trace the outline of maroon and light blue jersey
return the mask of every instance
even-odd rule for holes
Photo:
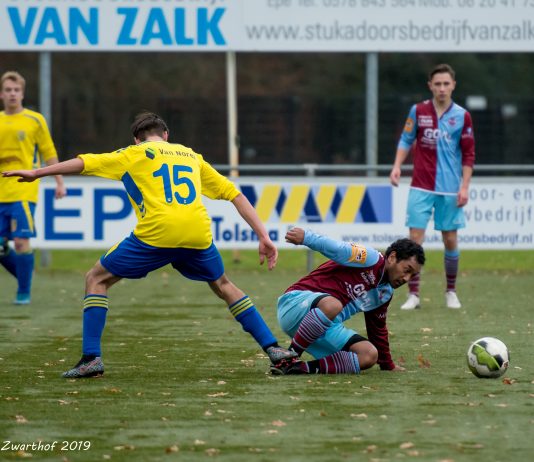
[[[472,119],[468,111],[453,102],[444,114],[438,119],[432,100],[427,100],[413,106],[410,111],[397,147],[410,150],[415,141],[413,152],[413,171],[411,187],[440,194],[450,195],[457,194],[460,189],[462,178],[462,166],[474,167],[475,147]]]
[[[383,255],[373,248],[352,243],[334,240],[307,230],[302,244],[321,253],[330,259],[289,287],[286,291],[303,290],[326,293],[339,300],[343,305],[343,309],[334,321],[343,322],[359,312],[364,312],[368,339],[377,348],[379,355],[378,363],[382,369],[393,369],[394,365],[390,353],[386,321],[387,309],[392,298],[394,289],[390,284],[385,273],[385,260]]]

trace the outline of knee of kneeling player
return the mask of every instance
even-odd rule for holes
[[[357,353],[361,370],[367,369],[371,367],[377,363],[378,357],[378,352],[375,346],[368,341],[358,343]]]

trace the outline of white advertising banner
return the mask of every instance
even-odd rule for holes
[[[0,0],[0,50],[23,51],[35,50],[62,51],[282,51],[425,52],[532,52],[534,48],[534,0],[149,0]]]
[[[409,185],[405,181],[397,189],[390,186],[386,179],[374,180],[363,178],[242,178],[235,181],[254,206],[269,232],[271,239],[281,248],[294,247],[284,242],[285,230],[294,225],[311,229],[336,239],[359,242],[384,250],[395,239],[406,237],[408,231],[404,224]],[[60,200],[54,200],[55,182],[50,179],[43,180],[40,189],[40,198],[35,218],[38,237],[32,241],[35,248],[92,248],[107,249],[127,236],[135,226],[136,218],[127,195],[120,182],[80,177],[67,177],[68,196]],[[464,211],[468,225],[458,233],[461,249],[534,249],[534,180],[530,178],[507,178],[505,182],[498,179],[474,179],[470,192],[470,200]],[[246,249],[257,248],[257,238],[229,202],[204,199],[211,217],[214,241],[219,248]],[[442,249],[441,233],[434,231],[432,221],[428,227],[425,244],[426,248]]]

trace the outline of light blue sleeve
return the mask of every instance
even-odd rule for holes
[[[408,151],[411,147],[416,137],[417,131],[416,105],[413,105],[409,113],[402,133],[398,144],[398,148],[407,149]]]
[[[375,265],[379,258],[379,252],[373,248],[342,241],[338,241],[316,233],[306,229],[304,237],[303,244],[311,249],[319,252],[328,258],[341,265],[355,267],[367,267]]]

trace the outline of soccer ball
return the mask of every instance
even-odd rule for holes
[[[474,375],[480,378],[496,378],[502,376],[508,368],[509,362],[509,353],[505,344],[499,339],[491,337],[484,337],[472,343],[467,352],[467,359],[468,367]]]

